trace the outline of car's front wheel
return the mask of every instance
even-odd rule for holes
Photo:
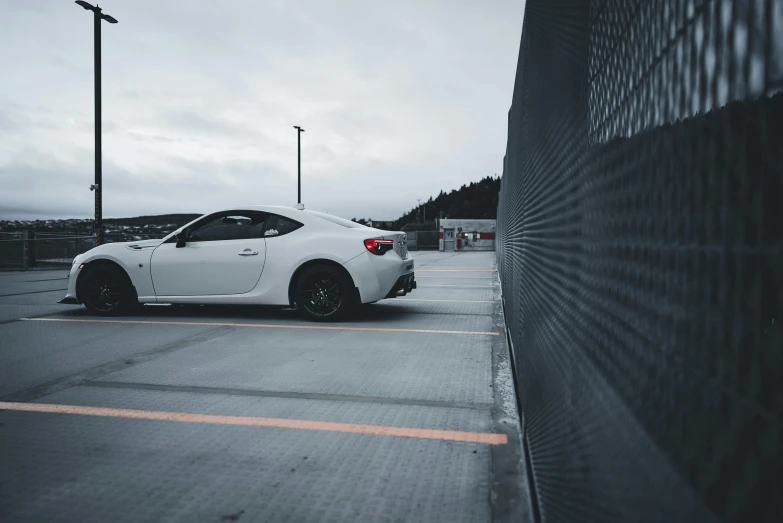
[[[114,316],[129,313],[139,304],[132,285],[127,276],[121,269],[107,264],[100,264],[88,267],[80,280],[79,298],[90,313],[101,316]]]
[[[300,314],[306,319],[316,321],[334,321],[344,318],[353,306],[354,302],[351,283],[347,277],[337,269],[325,264],[319,264],[306,268],[298,277],[295,287],[296,306]]]

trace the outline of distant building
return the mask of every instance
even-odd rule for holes
[[[491,251],[495,249],[496,220],[492,219],[440,219],[439,224],[439,251]]]

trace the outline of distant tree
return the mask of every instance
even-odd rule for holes
[[[464,185],[457,189],[446,192],[440,190],[437,197],[429,197],[426,203],[415,207],[408,212],[403,214],[396,222],[396,226],[401,229],[408,224],[416,224],[421,221],[421,217],[433,218],[441,215],[445,218],[496,218],[498,197],[500,186],[500,178],[496,176],[489,176],[479,181]],[[434,222],[429,226],[429,222],[423,226],[434,227]]]

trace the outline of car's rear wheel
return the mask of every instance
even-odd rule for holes
[[[354,304],[351,281],[337,269],[326,264],[307,267],[298,277],[295,287],[295,300],[298,311],[306,319],[316,321],[334,321],[344,318]]]
[[[113,316],[130,313],[139,304],[132,285],[127,276],[120,268],[105,264],[100,264],[95,266],[88,267],[80,280],[79,298],[90,313],[101,316]]]

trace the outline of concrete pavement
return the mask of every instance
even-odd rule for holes
[[[64,270],[0,274],[0,402],[0,508],[0,521],[374,521],[469,522],[529,520],[529,504],[516,407],[492,253],[415,252],[418,289],[405,297],[375,303],[349,322],[325,325],[302,322],[293,311],[258,307],[146,307],[140,315],[106,320],[90,317],[82,307],[56,305],[65,290]]]

